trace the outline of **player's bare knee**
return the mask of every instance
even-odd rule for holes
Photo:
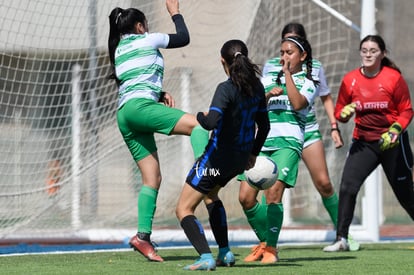
[[[317,185],[317,189],[321,196],[324,197],[329,197],[333,195],[335,191],[333,185],[332,186],[331,182],[323,182]]]
[[[257,201],[258,200],[254,199],[253,200],[247,196],[241,195],[239,195],[239,202],[244,210],[246,210],[250,209],[256,205]]]

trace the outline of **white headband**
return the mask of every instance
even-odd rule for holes
[[[289,37],[285,38],[281,41],[283,42],[284,41],[290,41],[296,44],[302,51],[303,52],[305,52],[304,47],[297,41],[296,40]]]

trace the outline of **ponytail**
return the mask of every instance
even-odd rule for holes
[[[230,78],[236,87],[240,90],[243,95],[250,96],[254,96],[254,89],[260,82],[259,76],[261,73],[259,68],[255,63],[254,65],[248,57],[248,51],[247,47],[243,41],[239,40],[228,40],[223,46],[221,50],[221,55],[228,65],[229,73]]]
[[[390,59],[386,56],[382,59],[381,64],[381,66],[386,66],[391,68],[397,71],[401,74],[401,71],[397,65]]]
[[[114,65],[115,63],[115,51],[117,46],[118,46],[120,39],[120,33],[118,28],[118,24],[122,15],[123,9],[118,7],[114,9],[113,9],[109,16],[109,24],[110,28],[109,32],[108,45],[109,56],[111,64]]]
[[[134,8],[123,9],[119,7],[115,7],[111,12],[109,16],[109,25],[110,27],[108,41],[108,49],[109,57],[112,69],[112,72],[109,77],[111,79],[115,79],[119,85],[119,81],[116,76],[115,71],[115,51],[121,39],[121,36],[125,34],[131,34],[135,33],[135,25],[139,22],[145,24],[146,19],[144,13]]]

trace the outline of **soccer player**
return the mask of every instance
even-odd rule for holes
[[[335,108],[335,116],[340,122],[347,123],[355,113],[354,123],[353,141],[349,150],[343,171],[339,194],[339,203],[337,237],[332,245],[326,246],[323,250],[327,252],[344,251],[350,250],[347,238],[355,207],[358,193],[363,183],[373,170],[380,164],[383,168],[386,176],[399,202],[414,221],[414,189],[412,175],[413,157],[406,129],[413,117],[413,110],[408,87],[399,69],[387,56],[386,46],[381,36],[377,35],[369,35],[362,39],[359,46],[362,66],[347,73],[342,80]]]
[[[239,40],[229,40],[221,47],[221,62],[225,72],[229,78],[218,85],[209,108],[209,112],[199,112],[196,118],[205,130],[212,130],[210,138],[203,154],[195,162],[187,177],[176,207],[176,214],[187,237],[201,257],[193,263],[184,267],[185,270],[214,270],[218,264],[230,266],[235,263],[234,255],[228,247],[219,246],[219,253],[217,259],[214,259],[204,234],[203,226],[195,216],[194,211],[201,201],[207,197],[212,198],[217,197],[219,190],[227,184],[232,178],[253,166],[269,131],[270,126],[266,106],[264,88],[260,80],[260,72],[258,67],[250,61],[245,43]],[[227,239],[227,225],[223,225],[223,230],[215,229],[221,236],[215,236],[218,241],[223,238]],[[224,212],[223,204],[215,206]],[[217,220],[215,225],[220,227],[220,220]]]
[[[324,146],[322,140],[322,136],[319,130],[319,125],[317,121],[314,105],[313,105],[307,116],[307,120],[305,129],[304,144],[302,154],[302,159],[308,169],[314,184],[322,199],[323,204],[328,213],[335,228],[337,224],[338,197],[330,180],[327,166],[325,156]],[[335,144],[336,149],[343,146],[343,142],[334,113],[334,103],[328,87],[323,67],[320,61],[316,59],[312,59],[312,77],[320,82],[317,88],[317,92],[323,104],[331,126],[331,137]],[[282,29],[282,39],[291,36],[299,36],[306,39],[306,33],[302,24],[296,23],[289,23]]]
[[[259,260],[265,264],[278,262],[278,257],[276,248],[283,220],[283,208],[282,199],[285,188],[293,188],[296,183],[299,163],[303,147],[305,128],[308,113],[317,94],[316,87],[319,82],[312,77],[312,49],[307,40],[297,36],[290,36],[282,39],[280,50],[280,57],[273,58],[267,61],[264,67],[262,81],[265,87],[268,101],[268,113],[271,124],[271,129],[262,150],[261,154],[272,158],[278,166],[279,173],[276,183],[269,189],[264,191],[267,205],[263,206],[256,200],[258,192],[246,182],[244,175],[239,176],[240,184],[239,198],[249,222],[262,244],[254,247],[252,254],[245,258],[245,261],[254,261]],[[306,67],[306,72],[302,69]]]
[[[312,179],[313,183],[320,195],[324,206],[328,213],[335,228],[337,225],[338,201],[338,197],[333,185],[330,180],[326,161],[324,148],[314,105],[312,105],[307,117],[302,155],[302,159],[307,167]],[[343,142],[334,113],[334,104],[326,79],[322,64],[319,60],[312,58],[312,78],[319,81],[319,85],[316,86],[317,94],[320,98],[323,104],[331,126],[331,137],[335,144],[336,149],[343,146]],[[249,211],[251,205],[250,201],[256,201],[257,193],[241,191],[240,193],[239,200],[242,205],[248,221],[258,219],[255,215]],[[298,36],[307,39],[307,35],[303,25],[295,22],[290,22],[282,28],[281,38],[292,36]],[[264,251],[264,245],[257,245],[253,247],[251,254],[244,259],[249,262],[260,260]],[[280,57],[275,57],[273,63],[274,66],[273,71],[281,70]],[[265,235],[258,233],[262,230],[254,229],[260,242],[265,244]],[[351,250],[359,250],[359,244],[350,237]],[[257,211],[266,211],[266,203],[256,205]],[[261,221],[262,226],[265,226],[265,221]],[[307,63],[302,70],[306,71]],[[262,74],[266,74],[266,67]],[[246,187],[245,182],[241,187]]]
[[[166,0],[166,7],[175,25],[176,34],[149,33],[146,17],[140,10],[133,8],[123,9],[118,7],[112,10],[109,16],[110,31],[108,41],[109,57],[114,70],[112,76],[118,85],[119,91],[117,117],[118,127],[131,154],[141,172],[143,185],[138,196],[138,230],[137,235],[132,237],[129,243],[136,250],[152,261],[162,262],[163,258],[156,253],[150,239],[158,192],[161,182],[161,174],[154,133],[169,134],[191,135],[193,129],[198,123],[195,116],[174,108],[175,102],[170,94],[162,91],[164,64],[159,48],[176,48],[186,46],[189,42],[189,34],[183,17],[179,12],[179,0]]]

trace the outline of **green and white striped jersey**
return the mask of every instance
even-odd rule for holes
[[[319,81],[319,83],[316,87],[317,96],[326,96],[330,94],[330,90],[327,84],[326,76],[325,75],[322,64],[318,59],[312,59],[312,75],[313,79]],[[319,130],[319,125],[316,116],[316,111],[313,103],[312,106],[307,116],[307,121],[306,125],[305,132],[315,131]],[[268,61],[271,67],[264,66],[263,71],[263,75],[266,75],[269,68],[273,71],[279,71],[283,69],[280,63],[280,57],[276,57]],[[306,66],[307,65],[303,64],[303,69],[306,73]]]
[[[264,145],[261,151],[270,151],[277,150],[281,148],[291,148],[301,154],[303,148],[304,134],[307,117],[316,96],[316,88],[313,82],[306,78],[306,74],[303,70],[291,76],[300,93],[305,96],[309,104],[307,107],[299,111],[294,111],[292,107],[287,94],[284,75],[281,78],[281,86],[284,90],[283,94],[279,96],[271,97],[268,102],[268,107],[269,117],[271,125],[271,129]],[[277,73],[283,68],[279,65],[280,58],[276,58],[270,60],[266,63],[262,80],[266,92],[268,92],[276,86]]]
[[[143,34],[129,34],[122,37],[115,52],[115,69],[116,75],[120,82],[118,102],[118,109],[131,98],[149,98],[158,101],[162,88],[164,69],[164,60],[158,48],[166,48],[169,42],[169,35],[160,33],[147,33]]]

